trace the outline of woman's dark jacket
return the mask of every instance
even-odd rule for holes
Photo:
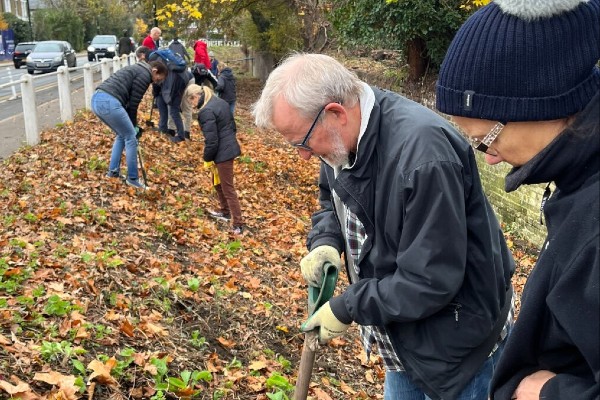
[[[198,116],[198,120],[205,139],[205,143],[203,159],[208,162],[211,161],[218,163],[233,159],[241,154],[240,146],[236,138],[236,134],[233,123],[233,118],[229,106],[223,99],[213,96],[204,107],[200,109]]]
[[[552,400],[596,400],[600,398],[600,202],[600,120],[600,97],[598,93],[572,125],[532,160],[518,169],[513,169],[506,179],[507,191],[515,190],[520,184],[531,184],[554,181],[556,189],[543,208],[548,234],[535,267],[528,279],[524,290],[520,312],[492,381],[492,400],[509,400],[522,379],[539,370],[548,370],[558,374],[543,385],[539,399]]]
[[[99,85],[97,89],[109,94],[116,98],[123,106],[126,110],[134,126],[137,126],[137,111],[140,103],[145,93],[152,82],[152,77],[150,65],[144,62],[140,62],[133,65],[122,68]]]
[[[342,251],[344,244],[331,196],[332,189],[365,226],[367,236],[358,259],[359,282],[352,284],[340,295],[331,299],[332,311],[342,321],[384,327],[409,376],[431,399],[453,399],[481,367],[496,344],[510,308],[511,284],[514,263],[494,213],[483,192],[474,155],[469,145],[446,120],[421,105],[388,91],[374,89],[375,101],[366,130],[360,142],[356,162],[350,169],[343,169],[335,179],[331,168],[322,163],[320,181],[320,201],[322,210],[313,215],[313,227],[308,238],[309,250],[321,245],[330,245]]]
[[[217,92],[220,98],[224,100],[230,104],[236,102],[236,81],[232,71],[229,67],[227,67],[222,69],[222,70],[219,74],[217,86],[215,88],[215,92]]]

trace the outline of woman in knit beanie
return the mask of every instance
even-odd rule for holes
[[[485,161],[491,165],[505,161],[514,167],[506,177],[506,191],[516,190],[521,184],[555,183],[556,189],[551,197],[544,196],[542,207],[548,229],[548,235],[523,294],[521,310],[514,328],[509,337],[491,385],[491,400],[566,399],[600,399],[600,241],[600,98],[600,72],[597,65],[600,55],[600,0],[496,0],[472,15],[459,30],[450,47],[442,65],[436,89],[438,110],[450,115],[468,138],[474,149],[485,152]]]

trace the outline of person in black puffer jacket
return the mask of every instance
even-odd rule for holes
[[[234,184],[234,159],[242,153],[236,137],[233,118],[228,105],[224,100],[214,95],[213,91],[209,87],[192,84],[185,89],[182,105],[185,114],[192,108],[199,109],[198,119],[205,141],[203,158],[208,167],[213,168],[213,180],[220,204],[220,211],[207,210],[210,216],[222,220],[232,220],[233,234],[242,234],[244,222],[242,218],[241,209],[237,193]]]
[[[139,189],[146,189],[145,185],[138,181],[137,154],[137,142],[136,135],[139,130],[137,126],[137,112],[139,104],[151,83],[158,83],[164,80],[168,73],[166,66],[159,62],[142,62],[122,68],[99,85],[91,100],[92,111],[98,116],[100,120],[110,127],[116,134],[107,176],[116,178],[120,177],[120,167],[122,151],[125,150],[127,166],[127,175],[125,182],[129,185]]]

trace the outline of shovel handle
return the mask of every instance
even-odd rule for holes
[[[294,400],[307,400],[308,392],[316,353],[316,348],[318,345],[318,331],[316,330],[305,333],[305,338],[299,368],[299,370],[294,393]]]
[[[308,391],[317,348],[318,348],[319,328],[313,330],[305,333],[305,337],[294,394],[294,400],[306,400],[308,395]],[[320,288],[309,286],[308,295],[308,314],[310,316],[331,298],[334,292],[337,281],[338,271],[336,267],[330,263],[326,263],[323,267],[324,274],[322,283]]]

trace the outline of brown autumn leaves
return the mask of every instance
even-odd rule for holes
[[[235,163],[236,182],[248,228],[242,237],[232,237],[227,226],[210,219],[204,212],[217,204],[208,173],[203,167],[200,135],[197,125],[192,132],[193,143],[176,145],[148,130],[141,139],[143,157],[151,189],[143,194],[105,176],[113,135],[91,112],[78,115],[75,122],[44,133],[41,145],[19,151],[2,165],[0,188],[0,398],[31,399],[151,399],[174,398],[222,399],[284,399],[295,382],[303,338],[298,328],[306,315],[306,289],[298,267],[312,213],[317,207],[317,161],[305,162],[273,132],[256,130],[248,109],[260,91],[260,83],[251,79],[239,79],[237,116],[238,136],[244,154]],[[319,350],[311,393],[316,399],[381,398],[383,373],[378,359],[366,360],[357,340],[357,330],[353,327],[348,335]],[[523,267],[515,279],[519,293],[533,260],[522,248],[517,249],[508,238]],[[149,98],[142,106],[143,119],[149,117]]]

